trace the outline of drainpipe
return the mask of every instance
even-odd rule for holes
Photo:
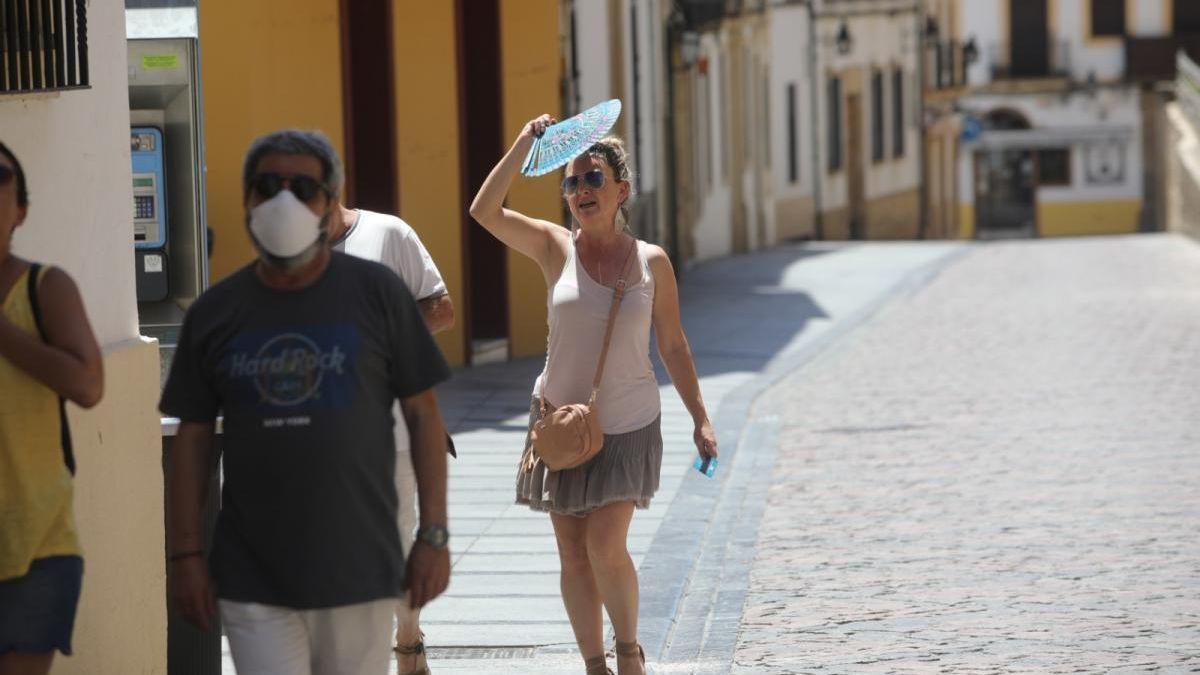
[[[917,143],[917,152],[919,191],[919,198],[917,239],[923,240],[927,238],[929,186],[926,179],[927,159],[926,155],[925,106],[924,96],[925,90],[925,78],[924,69],[926,52],[922,17],[920,5],[913,6],[916,41],[916,92],[919,102],[917,107],[919,136]]]
[[[664,63],[666,67],[665,100],[662,112],[665,137],[665,165],[666,229],[670,234],[667,252],[677,277],[682,269],[680,259],[677,186],[676,181],[677,173],[676,143],[674,117],[674,107],[675,97],[673,52],[679,36],[677,8],[673,7],[666,20],[666,40],[664,40]]]
[[[820,83],[818,79],[819,70],[817,61],[819,54],[814,0],[809,0],[806,4],[809,21],[808,29],[809,35],[809,43],[810,109],[812,140],[810,152],[813,166],[814,224],[814,239],[824,240],[823,215],[822,170],[820,152],[821,129],[819,122],[819,101]]]

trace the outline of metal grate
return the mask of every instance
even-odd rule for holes
[[[427,647],[429,658],[442,660],[457,659],[475,660],[486,659],[500,660],[515,659],[525,659],[532,658],[539,652],[537,647],[518,646],[508,647],[481,647],[462,646],[458,647]]]
[[[82,88],[89,87],[87,36],[87,0],[0,0],[0,94]]]

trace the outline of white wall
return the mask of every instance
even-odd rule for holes
[[[1111,81],[1123,77],[1125,65],[1123,40],[1118,38],[1091,38],[1091,25],[1085,25],[1090,16],[1090,9],[1083,5],[1091,0],[1057,0],[1053,10],[1055,14],[1052,19],[1058,33],[1050,39],[1068,41],[1070,53],[1070,68],[1073,81],[1086,81],[1090,73],[1094,72],[1098,81]],[[1141,0],[1142,5],[1149,0]],[[1139,4],[1137,0],[1133,0],[1134,4]]]
[[[1127,0],[1132,10],[1133,18],[1132,25],[1127,26],[1127,32],[1137,36],[1160,36],[1170,33],[1172,29],[1169,14],[1168,0]]]
[[[638,85],[636,93],[638,104],[638,123],[640,130],[640,146],[632,149],[641,162],[634,168],[640,175],[640,184],[643,192],[650,192],[656,189],[660,163],[657,151],[660,138],[660,118],[658,111],[660,93],[655,85],[663,47],[656,26],[661,12],[658,0],[624,0],[621,4],[622,14],[621,24],[623,33],[622,44],[626,54],[623,60],[625,90],[622,95],[627,125],[628,143],[633,144],[634,85],[633,40],[637,40],[639,60],[638,69]],[[636,5],[638,21],[637,36],[633,35],[630,13],[630,7]]]
[[[812,167],[812,92],[809,74],[809,24],[807,11],[803,6],[790,5],[775,8],[771,11],[769,28],[771,49],[770,74],[771,165],[774,176],[774,191],[777,198],[793,198],[811,195],[816,167]],[[788,165],[787,93],[789,84],[795,84],[796,127],[799,181],[789,182]]]
[[[138,337],[134,279],[132,205],[124,11],[120,2],[91,2],[88,17],[91,89],[24,96],[0,95],[0,138],[16,153],[26,172],[30,195],[28,219],[15,235],[14,248],[17,255],[59,265],[72,275],[81,290],[91,323],[102,346],[109,346]]]
[[[712,167],[700,173],[711,175],[711,186],[700,186],[701,197],[693,233],[696,261],[729,254],[732,250],[732,232],[731,217],[732,201],[726,152],[728,145],[728,108],[723,99],[728,84],[722,81],[729,65],[722,65],[722,55],[728,51],[728,43],[723,30],[718,33],[711,32],[703,34],[700,41],[700,54],[708,59],[707,76],[709,84],[706,101],[712,134],[706,142],[711,146]],[[707,163],[707,157],[701,156],[698,161],[702,164]],[[706,129],[697,129],[698,133],[705,133]]]
[[[578,0],[575,4],[575,17],[576,53],[578,61],[580,104],[583,109],[614,97],[615,93],[612,89],[609,24],[607,2],[592,0]]]
[[[968,69],[968,83],[972,86],[984,85],[990,81],[992,53],[998,44],[1008,42],[1007,28],[1008,18],[1001,3],[994,1],[962,0],[959,17],[962,30],[961,35],[963,39],[975,38],[979,51],[979,57]],[[1001,34],[1002,29],[1006,34]]]

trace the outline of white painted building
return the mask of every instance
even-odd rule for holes
[[[817,160],[819,143],[814,122],[819,106],[819,89],[815,89],[813,76],[817,71],[814,44],[810,39],[811,24],[808,6],[800,3],[772,6],[769,25],[770,55],[770,91],[767,101],[770,106],[770,164],[773,183],[776,236],[780,240],[816,237],[816,191],[819,167]]]
[[[968,131],[959,156],[959,187],[962,236],[1044,236],[1133,232],[1152,224],[1145,211],[1147,194],[1154,189],[1156,138],[1152,123],[1162,107],[1158,95],[1141,87],[1132,70],[1127,40],[1171,34],[1172,0],[1050,0],[963,0],[956,10],[959,34],[976,40],[981,57],[969,67],[969,83],[974,91],[960,101],[968,117]]]
[[[665,0],[564,0],[564,47],[566,71],[564,114],[573,114],[605,100],[618,97],[623,103],[622,115],[613,131],[624,139],[633,162],[635,197],[631,227],[643,238],[661,244],[667,236],[663,225],[665,218],[660,187],[663,171],[663,157],[668,146],[663,123],[663,96],[666,76],[663,64],[663,13],[668,4]]]
[[[920,4],[911,0],[812,0],[818,85],[816,119],[819,143],[818,206],[821,238],[911,238],[917,234],[920,219],[921,139],[919,120],[921,101],[918,71],[920,60]]]

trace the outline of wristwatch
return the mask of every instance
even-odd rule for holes
[[[442,525],[431,525],[419,529],[416,536],[417,540],[425,543],[436,550],[441,550],[447,547],[449,537],[449,533],[446,527]]]

